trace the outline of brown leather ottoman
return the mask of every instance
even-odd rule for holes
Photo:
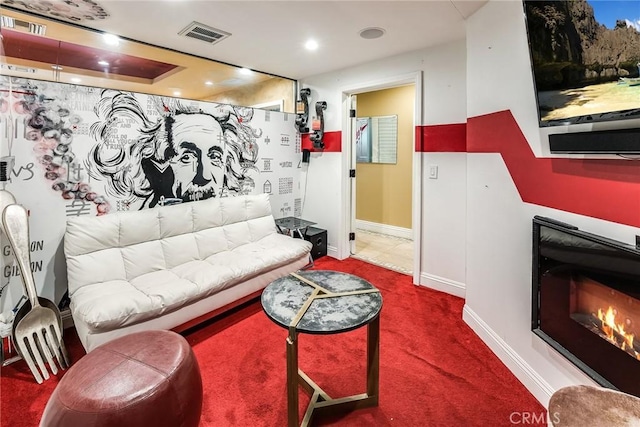
[[[96,348],[81,359],[68,370],[52,394],[46,406],[40,423],[41,427],[72,427],[143,426],[166,427],[197,427],[201,416],[203,390],[199,367],[191,347],[182,336],[174,332],[157,330],[140,332],[116,339]]]

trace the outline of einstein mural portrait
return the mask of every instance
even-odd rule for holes
[[[256,186],[250,174],[257,171],[258,146],[256,142],[261,132],[250,125],[254,109],[228,106],[211,107],[213,111],[205,111],[199,106],[188,106],[173,98],[149,97],[150,106],[145,110],[133,94],[105,89],[95,111],[101,119],[91,127],[91,134],[98,142],[90,151],[87,164],[92,177],[99,180],[107,180],[107,192],[111,195],[133,202],[143,200],[139,208],[192,201],[237,194],[250,194]],[[132,129],[122,138],[123,124],[130,124]]]

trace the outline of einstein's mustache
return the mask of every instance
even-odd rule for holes
[[[194,201],[207,199],[213,197],[220,197],[223,190],[222,185],[212,182],[202,186],[191,183],[189,183],[183,188],[182,184],[177,184],[175,191],[175,197],[181,199],[186,202],[189,201]]]

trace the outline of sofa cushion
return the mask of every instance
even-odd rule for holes
[[[68,289],[70,295],[74,295],[79,288],[92,284],[119,280],[126,281],[126,273],[124,261],[120,247],[115,247],[77,256],[67,256],[67,263]],[[68,239],[65,236],[65,248]]]
[[[207,261],[199,260],[194,261],[182,264],[173,268],[172,272],[178,276],[193,283],[198,289],[198,293],[195,299],[199,299],[213,294],[224,288],[227,284],[235,279],[235,271],[231,266],[225,265],[213,265]]]
[[[194,234],[185,234],[166,239],[161,240],[162,251],[165,262],[166,268],[170,269],[176,266],[189,262],[201,259],[200,251],[196,237]]]
[[[128,281],[114,280],[115,281],[98,282],[81,287],[75,292],[70,305],[74,318],[86,323],[90,328],[109,330],[154,316],[160,313],[161,308],[158,303],[153,301],[148,295],[132,286]]]
[[[235,223],[226,225],[222,227],[224,231],[225,237],[227,241],[228,249],[232,250],[237,247],[243,245],[247,244],[251,242],[251,235],[249,231],[249,225],[245,222]]]

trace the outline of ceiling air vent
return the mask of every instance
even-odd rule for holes
[[[178,34],[183,36],[197,39],[206,42],[210,44],[215,44],[230,36],[232,34],[194,21],[181,31]]]

